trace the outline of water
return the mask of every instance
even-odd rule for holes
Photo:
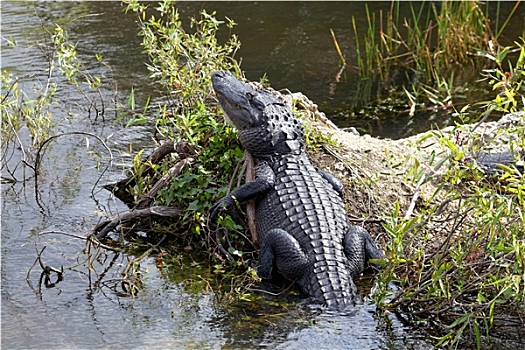
[[[365,304],[343,313],[313,310],[305,306],[272,307],[265,303],[240,303],[228,307],[218,301],[212,292],[193,291],[184,280],[198,275],[189,264],[167,271],[158,267],[154,258],[144,259],[140,267],[145,279],[143,288],[136,298],[120,296],[107,287],[101,289],[93,288],[100,275],[111,265],[103,280],[115,279],[134,256],[98,250],[99,258],[92,271],[85,268],[85,244],[80,240],[57,232],[85,235],[98,223],[103,212],[117,213],[127,208],[109,196],[99,185],[119,179],[138,148],[152,148],[153,129],[149,127],[134,127],[126,129],[112,123],[111,102],[113,96],[124,104],[131,88],[135,86],[139,105],[153,91],[149,83],[133,17],[123,14],[120,2],[47,2],[35,3],[2,1],[2,66],[22,78],[21,83],[26,89],[45,84],[47,64],[40,43],[45,43],[42,24],[49,28],[52,21],[61,24],[69,32],[71,41],[78,43],[80,57],[93,63],[93,52],[100,52],[113,69],[112,73],[93,64],[93,74],[113,77],[118,85],[118,92],[105,88],[103,94],[107,109],[104,121],[87,111],[85,98],[75,89],[64,84],[58,95],[60,102],[51,108],[56,124],[56,132],[90,132],[105,140],[113,155],[96,139],[79,134],[60,137],[47,146],[37,188],[34,181],[2,184],[2,258],[1,262],[2,300],[2,349],[160,348],[207,349],[267,348],[292,349],[316,348],[345,349],[430,349],[432,344],[423,330],[409,327],[392,314],[376,315],[374,308]],[[339,66],[328,29],[334,28],[345,51],[351,51],[349,18],[353,14],[362,22],[365,13],[361,4],[349,2],[328,6],[324,3],[246,3],[205,4],[207,8],[236,19],[243,48],[240,54],[247,77],[257,79],[266,72],[274,87],[303,92],[320,105],[345,104],[329,90]],[[48,265],[67,268],[64,280],[53,288],[39,287],[40,267],[31,268],[43,246],[42,261]],[[181,11],[186,16],[200,8],[201,3],[181,3]],[[7,47],[6,39],[11,37],[17,41],[18,48]],[[371,286],[366,286],[361,291],[365,297]],[[372,3],[371,10],[383,5]]]
[[[374,95],[366,92],[374,89],[370,82],[360,81],[350,68],[346,69],[338,81],[337,76],[341,67],[340,59],[335,49],[330,29],[334,31],[342,52],[350,66],[357,66],[356,50],[352,20],[353,15],[359,33],[363,35],[368,29],[367,15],[364,4],[351,1],[326,3],[321,1],[310,1],[306,2],[286,1],[269,3],[264,2],[206,2],[205,6],[198,2],[180,2],[181,13],[190,15],[203,5],[208,11],[216,10],[218,15],[231,17],[239,24],[237,29],[242,45],[238,56],[242,58],[242,67],[248,79],[257,80],[264,74],[275,89],[286,89],[303,92],[340,126],[352,126],[373,136],[397,139],[424,132],[433,127],[445,127],[453,121],[445,111],[420,111],[411,119],[408,115],[408,108],[385,108],[358,110],[376,103]],[[524,31],[525,5],[520,4],[515,14],[510,20],[499,40],[502,45],[512,45]],[[476,102],[492,99],[479,87],[484,83],[473,83],[470,89],[463,93]],[[378,16],[381,10],[385,17],[391,6],[390,1],[371,1],[367,3],[370,12]],[[501,2],[499,25],[506,19],[514,6],[514,2]],[[419,2],[401,2],[400,17],[411,18],[410,5],[417,9]],[[490,2],[490,19],[496,19],[497,4]],[[472,103],[472,100],[457,98],[454,103]],[[349,111],[356,111],[356,116],[350,117]]]

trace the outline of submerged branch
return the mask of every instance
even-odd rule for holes
[[[135,209],[117,214],[113,219],[105,221],[97,225],[92,232],[96,237],[97,239],[101,239],[118,226],[127,223],[135,222],[140,220],[163,217],[176,218],[185,212],[180,208],[161,206],[154,206],[149,208]]]
[[[91,192],[93,198],[95,198],[95,189],[103,175],[105,174],[111,165],[113,160],[113,155],[111,150],[104,140],[97,135],[91,133],[78,131],[74,131],[55,135],[47,139],[41,143],[37,151],[34,166],[35,200],[44,213],[45,211],[45,206],[41,201],[41,197],[38,183],[40,167],[41,165],[45,147],[52,141],[58,138],[66,136],[77,135],[81,135],[94,138],[101,143],[104,148],[109,153],[109,159],[106,165],[102,171],[99,177],[93,185]]]

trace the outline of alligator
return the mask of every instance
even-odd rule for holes
[[[212,221],[237,204],[255,198],[255,213],[256,229],[260,250],[257,272],[262,279],[270,279],[277,272],[288,280],[296,282],[302,292],[315,301],[331,308],[342,308],[356,304],[357,290],[353,280],[362,273],[370,259],[381,259],[383,254],[363,227],[349,224],[341,197],[343,186],[341,181],[331,174],[314,167],[305,152],[305,135],[301,124],[288,105],[268,89],[252,87],[249,83],[242,82],[226,71],[219,71],[212,74],[212,82],[215,93],[227,119],[238,131],[239,142],[255,159],[255,179],[237,188],[214,204],[208,212]]]

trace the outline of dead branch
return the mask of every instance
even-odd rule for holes
[[[152,206],[154,207],[139,209],[135,209],[118,214],[113,219],[102,222],[95,227],[92,233],[97,239],[101,239],[118,226],[126,223],[139,221],[145,219],[159,217],[167,217],[174,218],[184,213],[184,210],[175,207],[159,206]]]
[[[159,190],[168,186],[175,177],[194,162],[194,158],[190,157],[197,154],[196,149],[192,146],[185,142],[179,142],[175,147],[173,141],[167,141],[155,150],[147,159],[143,164],[145,168],[142,175],[150,174],[153,170],[153,165],[158,163],[171,153],[177,152],[181,160],[168,170],[153,186],[150,190],[139,199],[131,210],[118,214],[114,217],[97,225],[91,234],[97,239],[101,239],[118,226],[128,222],[132,222],[154,217],[177,217],[184,212],[182,209],[172,207],[160,206],[149,207],[154,201]],[[134,185],[136,181],[134,175],[112,184],[105,185],[104,188],[113,192],[118,198],[122,199],[122,194],[127,192],[127,188]]]
[[[37,203],[44,213],[46,211],[44,205],[41,201],[41,196],[38,183],[40,167],[44,153],[45,149],[50,142],[58,138],[65,136],[77,135],[81,135],[94,138],[99,141],[109,154],[109,159],[99,178],[93,185],[91,192],[94,199],[95,195],[94,191],[99,181],[102,176],[109,168],[113,160],[113,155],[111,150],[104,140],[98,136],[92,133],[77,131],[69,132],[56,135],[50,137],[41,143],[37,151],[35,160],[34,167],[30,167],[34,170],[34,184],[35,198]]]
[[[181,160],[182,159],[191,158],[195,157],[198,153],[195,147],[187,142],[181,141],[175,147],[175,149]]]
[[[150,154],[142,164],[143,168],[142,174],[144,177],[153,174],[153,165],[160,163],[166,156],[175,152],[178,154],[181,160],[192,157],[198,154],[195,147],[183,141],[180,142],[176,145],[174,145],[174,141],[170,140],[162,144]],[[131,175],[114,183],[104,185],[103,188],[113,193],[118,198],[127,204],[133,203],[133,198],[128,198],[127,189],[135,186],[136,182],[135,176]]]
[[[82,240],[86,240],[89,238],[87,237],[78,235],[67,232],[54,230],[51,230],[47,231],[43,231],[38,233],[38,236],[41,236],[49,234],[56,234],[63,235],[75,238]]]
[[[250,231],[253,245],[258,248],[258,243],[256,230],[255,211],[255,200],[248,200],[246,207],[246,211],[248,227]],[[247,150],[244,154],[244,159],[246,166],[246,182],[250,182],[255,180],[255,169],[253,157],[251,155]]]
[[[50,234],[56,234],[63,235],[75,238],[86,241],[87,243],[91,243],[98,247],[117,252],[122,252],[122,249],[106,245],[99,241],[94,235],[90,234],[86,236],[82,236],[73,234],[68,232],[54,230],[50,230],[48,231],[43,231],[38,233],[38,237],[39,236]]]
[[[32,270],[37,263],[42,261],[40,259],[41,255],[46,248],[46,246],[43,247],[39,252],[35,242],[35,249],[37,249],[37,257],[34,262],[31,266],[26,275],[26,281],[29,282],[30,282],[30,275]]]
[[[143,163],[144,168],[143,171],[143,176],[151,175],[153,171],[153,165],[157,164],[161,161],[168,155],[177,151],[174,146],[174,141],[170,140],[161,145],[150,154]],[[135,175],[131,175],[114,183],[107,184],[103,186],[103,188],[113,193],[116,197],[120,199],[127,204],[133,201],[130,197],[128,200],[127,189],[133,187],[136,183]]]
[[[158,180],[148,193],[144,194],[135,205],[134,209],[140,209],[145,208],[150,206],[156,197],[159,190],[168,186],[174,178],[178,176],[182,171],[190,166],[194,162],[194,158],[185,158],[180,161],[174,166],[168,170],[168,171],[162,178]]]
[[[219,231],[223,230],[226,231],[225,235],[226,233],[227,235],[227,231],[223,229],[225,228],[219,228],[215,230],[215,241],[218,248],[221,253],[226,257],[228,261],[235,261],[235,260],[224,247],[221,242]],[[223,260],[222,256],[218,255],[217,255],[221,261]]]
[[[63,280],[64,270],[63,265],[60,270],[49,265],[45,265],[42,259],[42,254],[46,248],[46,246],[44,246],[39,253],[37,249],[37,257],[32,265],[28,271],[26,277],[26,281],[30,286],[34,290],[30,281],[30,275],[32,270],[36,264],[38,262],[42,270],[39,281],[39,284],[37,293],[41,295],[41,286],[43,281],[46,288],[50,288],[54,287]],[[51,282],[51,274],[56,272],[57,278],[55,282]],[[36,250],[36,243],[35,248]]]

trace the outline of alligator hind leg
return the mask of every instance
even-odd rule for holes
[[[316,168],[317,171],[331,186],[341,197],[343,193],[343,184],[340,179],[337,178],[337,177],[332,174],[322,170],[318,168]]]
[[[260,277],[264,279],[270,279],[272,276],[273,267],[276,266],[278,271],[286,278],[290,280],[294,280],[302,276],[304,270],[309,265],[309,261],[308,257],[301,248],[298,241],[294,237],[284,230],[280,229],[272,229],[266,233],[266,237],[263,241],[264,243],[261,248],[261,253],[259,261],[259,265],[257,270]]]
[[[355,277],[362,273],[369,259],[380,259],[384,257],[383,251],[375,244],[367,230],[360,226],[351,226],[346,235],[343,242],[345,253],[350,261],[352,276]]]

